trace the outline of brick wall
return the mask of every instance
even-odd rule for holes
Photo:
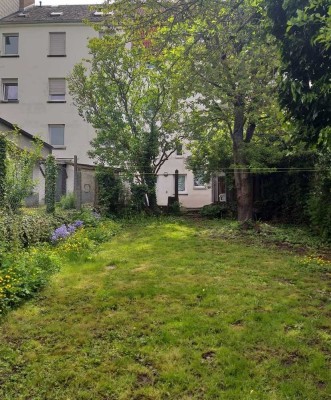
[[[36,0],[20,0],[19,5],[20,10],[24,10],[25,8],[29,6],[34,5],[35,1]]]

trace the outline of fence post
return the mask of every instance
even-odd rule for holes
[[[175,173],[175,201],[177,202],[179,201],[178,190],[179,174],[178,170],[176,168]]]

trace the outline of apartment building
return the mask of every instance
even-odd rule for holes
[[[91,140],[95,135],[94,129],[79,116],[67,89],[66,78],[70,73],[74,65],[82,59],[88,57],[87,40],[99,35],[93,28],[85,24],[83,20],[100,21],[101,16],[86,5],[66,5],[53,7],[49,6],[34,5],[34,0],[26,0],[12,1],[2,0],[1,12],[8,14],[0,20],[0,36],[2,41],[0,59],[1,98],[0,105],[0,117],[40,138],[53,147],[53,153],[60,167],[58,187],[59,194],[71,193],[74,188],[74,171],[73,160],[76,155],[80,167],[86,170],[86,181],[82,180],[82,189],[85,194],[84,201],[92,201],[93,185],[93,162],[88,155]],[[185,167],[186,153],[172,155],[159,172],[157,187],[157,196],[159,205],[167,205],[168,197],[174,196],[175,184],[175,170],[179,171],[179,200],[186,208],[198,208],[213,201],[213,192],[212,185],[205,185]]]
[[[0,5],[0,19],[17,11],[20,7],[20,0],[1,0]],[[22,8],[24,5],[25,4],[21,4]]]

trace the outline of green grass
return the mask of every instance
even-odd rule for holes
[[[172,219],[131,224],[111,242],[103,245],[101,252],[89,263],[66,265],[38,297],[7,316],[0,327],[0,400],[54,400],[167,399],[176,400],[201,399],[322,400],[331,399],[330,369],[331,313],[329,298],[330,271],[328,265],[305,261],[302,256],[265,245],[261,239],[250,241],[247,235],[243,239],[231,234],[233,227],[223,222],[194,222]]]

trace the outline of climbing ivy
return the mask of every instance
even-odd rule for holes
[[[6,139],[2,136],[0,136],[0,208],[4,208],[5,204],[5,197],[6,177],[6,156],[7,144]]]
[[[57,167],[56,162],[54,156],[50,155],[46,157],[45,168],[45,193],[46,213],[54,213],[55,209],[55,201],[56,187],[57,171]]]

